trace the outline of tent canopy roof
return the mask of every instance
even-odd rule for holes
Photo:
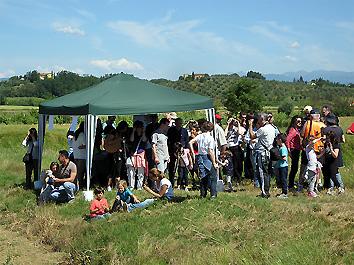
[[[39,114],[68,115],[84,115],[88,114],[99,115],[117,115],[140,114],[157,113],[175,111],[180,111],[197,110],[213,108],[213,102],[210,98],[187,92],[178,90],[155,84],[151,82],[137,78],[131,75],[121,73],[98,84],[87,88],[40,104],[39,109]]]

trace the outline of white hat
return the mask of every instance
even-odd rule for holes
[[[304,107],[303,111],[306,111],[311,112],[312,108],[313,110],[312,106],[308,105]]]
[[[177,119],[178,117],[176,113],[177,112],[170,112],[172,113],[168,113],[170,114],[170,118],[173,119]]]

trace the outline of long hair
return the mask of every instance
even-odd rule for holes
[[[286,131],[286,134],[288,134],[291,128],[296,128],[296,126],[297,122],[296,124],[297,119],[301,118],[300,116],[296,115],[292,117],[289,125]]]
[[[78,129],[75,131],[74,136],[74,137],[76,141],[78,137],[79,135],[79,134],[84,132],[84,122],[81,122]]]
[[[32,134],[32,132],[36,141],[38,138],[38,134],[36,129],[35,128],[31,128],[29,131],[29,134]],[[30,141],[32,141],[32,138],[29,138]]]

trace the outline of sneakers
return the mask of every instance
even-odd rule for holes
[[[279,195],[278,194],[277,198],[282,199],[287,199],[288,197],[288,195],[287,194],[283,194],[283,193]]]
[[[315,192],[311,191],[312,192],[308,192],[308,197],[313,198],[319,197],[318,196]]]
[[[341,187],[339,187],[338,190],[338,195],[343,194],[345,191],[345,189]]]
[[[108,186],[107,189],[108,192],[111,192],[112,191],[112,187],[110,186]]]
[[[328,195],[334,195],[335,194],[333,188],[332,188],[328,189],[329,190],[325,193]]]

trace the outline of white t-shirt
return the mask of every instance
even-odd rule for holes
[[[266,125],[260,128],[256,131],[256,136],[258,140],[258,141],[255,145],[255,149],[258,150],[265,150],[265,149],[269,150],[272,148],[275,137],[275,128],[270,124],[266,124]]]
[[[77,136],[79,137],[75,140],[74,138],[73,144],[73,148],[74,158],[77,159],[86,159],[86,148],[80,149],[79,150],[79,146],[87,144],[86,143],[84,133],[81,133]]]
[[[204,133],[200,134],[195,137],[196,141],[198,145],[198,154],[201,155],[207,155],[209,149],[215,149],[215,142],[213,138],[208,131]]]
[[[307,169],[308,170],[315,172],[316,172],[317,166],[317,156],[314,149],[313,148],[309,148],[309,146],[307,146],[306,149],[306,155],[308,160]]]
[[[217,124],[215,124],[215,133],[217,144],[217,146],[220,150],[221,146],[223,146],[227,144],[227,142],[225,132],[221,126]]]

